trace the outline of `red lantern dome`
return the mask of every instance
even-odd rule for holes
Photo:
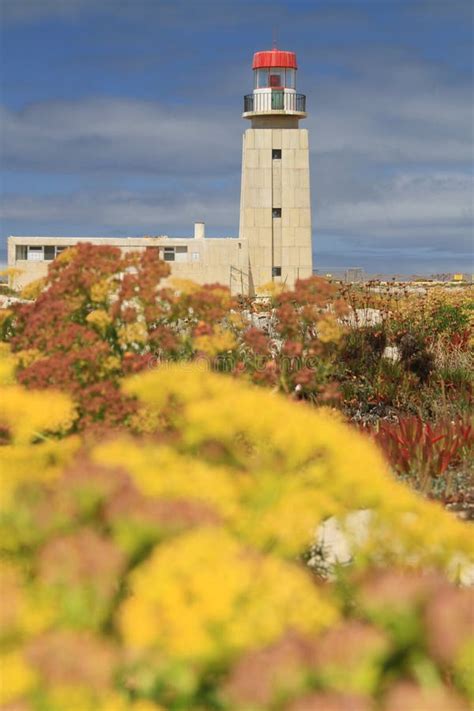
[[[254,54],[252,67],[255,71],[257,69],[278,67],[279,68],[288,68],[297,69],[297,64],[296,55],[294,52],[272,49],[274,50],[262,51],[257,52]]]

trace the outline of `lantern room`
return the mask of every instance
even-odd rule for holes
[[[255,52],[253,60],[254,82],[254,89],[275,88],[283,88],[296,89],[296,73],[297,67],[296,56],[295,52],[291,52],[276,50]]]
[[[295,52],[273,49],[255,52],[253,59],[254,86],[253,93],[244,97],[244,110],[243,117],[248,118],[254,118],[258,116],[279,114],[302,118],[306,117],[306,95],[296,93],[296,83],[297,61]]]

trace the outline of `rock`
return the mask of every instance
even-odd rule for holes
[[[368,308],[363,309],[352,309],[348,316],[346,316],[341,320],[344,324],[354,328],[358,328],[370,326],[375,326],[381,324],[383,320],[382,312],[378,309]]]
[[[400,361],[401,357],[400,351],[397,346],[386,346],[382,354],[382,357],[395,363]]]

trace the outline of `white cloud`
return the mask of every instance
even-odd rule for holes
[[[221,172],[235,166],[239,155],[239,147],[228,137],[239,118],[223,120],[218,109],[210,115],[189,106],[181,109],[165,108],[154,102],[112,99],[89,99],[82,101],[67,101],[45,102],[30,105],[18,112],[3,109],[0,119],[2,127],[3,160],[6,167],[15,170],[37,170],[43,172],[82,172],[107,171],[114,174],[119,170],[143,173],[168,174],[204,172],[209,175]]]
[[[378,162],[412,163],[421,162],[431,163],[458,162],[469,164],[473,158],[472,145],[474,113],[471,83],[455,84],[451,76],[447,76],[436,66],[417,61],[396,57],[385,63],[385,73],[378,68],[384,61],[375,53],[369,53],[373,63],[367,64],[368,58],[354,63],[355,76],[310,87],[311,95],[309,102],[310,117],[308,123],[311,128],[313,149],[318,153],[342,151]]]
[[[473,214],[472,197],[474,184],[472,178],[462,173],[438,173],[426,175],[414,175],[401,173],[393,179],[380,184],[371,199],[347,200],[320,208],[317,214],[318,229],[324,232],[351,235],[362,235],[365,243],[382,238],[389,245],[395,245],[399,248],[408,244],[412,246],[447,244],[451,239],[454,250],[465,248],[472,237]]]
[[[108,233],[115,229],[121,234],[137,235],[142,234],[164,234],[177,235],[177,225],[183,233],[178,236],[191,236],[194,222],[203,220],[208,224],[211,233],[217,236],[216,229],[220,229],[220,236],[236,236],[236,229],[229,233],[228,224],[238,225],[238,203],[233,196],[197,193],[163,194],[138,194],[123,190],[119,191],[98,193],[82,192],[64,196],[53,195],[29,197],[13,195],[6,199],[0,213],[0,220],[12,222],[25,221],[38,226],[36,232],[45,230],[43,225],[51,225],[54,233],[58,234],[58,227],[69,224],[75,225],[89,235],[94,234],[93,224],[102,224]]]

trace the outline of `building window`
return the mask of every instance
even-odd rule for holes
[[[186,246],[177,246],[175,249],[175,261],[180,262],[185,262],[187,261],[187,257],[188,247]]]
[[[50,261],[54,260],[54,259],[56,255],[56,250],[55,246],[45,246],[44,249],[44,259]]]
[[[264,88],[268,87],[268,83],[269,69],[257,69],[255,72],[255,88]]]
[[[27,245],[16,245],[16,260],[27,260],[28,252],[28,250]]]
[[[282,157],[282,153],[281,149],[272,149],[272,159],[281,159]]]
[[[164,247],[163,253],[163,257],[164,261],[169,261],[186,262],[187,260],[188,246],[177,246],[175,247]]]
[[[43,247],[41,246],[29,246],[28,249],[28,261],[43,261]]]
[[[275,218],[281,218],[282,214],[282,212],[281,208],[274,207],[272,210],[272,217]]]
[[[56,248],[56,256],[57,256],[67,249],[69,248],[66,246],[59,246],[57,247]]]
[[[285,87],[288,88],[295,89],[296,87],[296,72],[294,68],[287,68],[286,70],[286,74]]]
[[[274,266],[272,269],[272,277],[280,277],[282,272],[282,271],[281,267],[277,266]]]

